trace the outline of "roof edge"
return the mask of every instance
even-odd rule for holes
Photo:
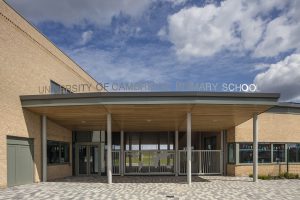
[[[81,93],[60,94],[26,95],[21,95],[20,97],[21,101],[31,100],[64,99],[90,98],[100,98],[98,97],[104,98],[108,97],[112,98],[123,97],[176,97],[217,97],[250,98],[260,98],[273,99],[277,101],[280,97],[280,93],[253,93],[231,92],[195,92],[186,91],[182,92],[103,92]]]

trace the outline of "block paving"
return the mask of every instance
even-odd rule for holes
[[[220,199],[258,199],[300,199],[300,180],[260,180],[254,184],[251,178],[245,177],[231,177],[213,176],[193,177],[193,182],[190,186],[186,184],[186,176],[181,176],[177,177],[171,176],[119,176],[113,178],[113,184],[109,185],[106,182],[106,177],[71,177],[44,183],[37,183],[12,187],[4,189],[0,189],[0,199],[65,199],[129,199],[133,200],[138,199],[151,199],[155,200],[166,199]]]

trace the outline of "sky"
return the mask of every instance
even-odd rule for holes
[[[300,102],[300,0],[228,0],[224,1],[202,0],[87,0],[5,0],[16,10],[37,28],[100,83],[153,83],[155,90],[178,90],[176,84],[200,83],[213,83],[221,85],[225,83],[244,84],[256,84],[258,92],[281,92],[281,101]],[[189,90],[192,88],[188,87],[181,90]]]

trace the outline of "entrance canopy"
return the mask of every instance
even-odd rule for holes
[[[112,118],[112,131],[172,131],[177,130],[182,131],[186,131],[186,114],[191,112],[192,118],[192,131],[215,131],[224,130],[240,124],[252,118],[254,114],[259,114],[267,110],[276,105],[280,95],[276,93],[213,93],[191,92],[108,92],[103,93],[56,94],[50,95],[34,95],[20,96],[22,107],[40,115],[45,115],[50,119],[67,128],[74,130],[106,130],[107,113],[110,113]]]

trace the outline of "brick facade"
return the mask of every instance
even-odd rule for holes
[[[92,84],[92,90],[89,92],[97,92],[96,86],[97,82],[93,79],[75,63],[4,2],[0,0],[0,78],[1,82],[0,87],[0,173],[0,187],[7,187],[7,147],[6,140],[7,136],[14,136],[34,139],[34,181],[37,182],[41,181],[42,174],[41,157],[41,116],[22,108],[20,100],[20,95],[30,95],[39,94],[39,86],[49,86],[51,79],[60,85],[81,84]],[[300,143],[300,115],[295,114],[271,113],[264,113],[259,115],[258,119],[259,127],[259,142],[296,142]],[[62,141],[70,143],[70,163],[61,165],[48,165],[48,180],[72,175],[72,132],[69,130],[49,119],[47,124],[48,140]],[[228,130],[227,131],[227,142],[252,142],[252,119]],[[252,165],[235,165],[227,164],[227,175],[246,176],[252,173]],[[277,164],[259,164],[259,174],[276,174],[279,170]],[[294,165],[293,168],[300,170],[299,165]],[[286,167],[282,165],[280,170],[285,171]],[[220,136],[218,135],[217,140],[220,145]]]
[[[294,113],[275,113],[268,112],[258,115],[258,132],[259,134],[258,138],[259,142],[272,143],[300,143],[300,128],[299,124],[300,120],[300,114]],[[252,134],[253,126],[253,120],[251,119],[237,126],[232,128],[227,131],[227,142],[235,143],[244,142],[253,142],[253,132]],[[227,164],[227,175],[243,176],[247,176],[252,173],[252,165],[239,164],[237,165]],[[265,163],[267,164],[259,164],[259,174],[264,175],[277,175],[279,170],[277,164]],[[290,163],[290,172],[296,173],[300,173],[300,163],[296,164]],[[281,164],[281,171],[284,172],[286,171],[286,164]]]
[[[29,138],[34,138],[34,171],[35,181],[39,182],[41,178],[41,120],[39,115],[30,112],[22,109],[19,96],[29,94],[39,94],[39,86],[49,86],[52,80],[62,85],[73,84],[92,84],[92,91],[96,91],[96,81],[83,71],[80,67],[64,54],[3,1],[0,1],[0,61],[1,65],[0,70],[0,78],[1,82],[0,87],[0,114],[1,118],[0,123],[0,187],[6,187],[7,183],[7,155],[6,136],[13,136]],[[52,122],[48,124],[49,132],[49,137],[56,141],[62,139],[71,143],[71,131]],[[56,166],[55,169],[59,172],[59,176],[71,175],[71,166]],[[55,173],[52,172],[53,166],[49,168],[49,178],[56,177]]]

